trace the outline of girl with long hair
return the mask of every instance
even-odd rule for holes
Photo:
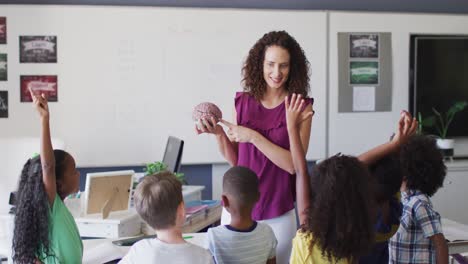
[[[14,233],[13,238],[13,262],[18,263],[82,263],[83,246],[74,218],[66,207],[63,201],[67,196],[79,190],[79,175],[73,157],[68,153],[62,150],[52,150],[49,121],[49,108],[45,94],[38,95],[31,92],[34,106],[39,115],[41,125],[40,148],[40,155],[29,159],[25,164],[21,173],[17,194],[17,198]]]

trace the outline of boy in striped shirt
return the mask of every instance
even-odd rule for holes
[[[217,264],[226,264],[230,263],[241,264],[272,264],[277,263],[275,259],[277,242],[276,238],[270,226],[266,224],[254,221],[251,216],[252,210],[259,198],[258,183],[258,179],[255,173],[249,169],[244,167],[236,166],[228,170],[223,177],[223,190],[222,199],[224,207],[231,214],[231,220],[230,224],[216,227],[208,230],[208,238],[209,248]]]

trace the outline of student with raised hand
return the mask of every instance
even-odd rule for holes
[[[376,233],[375,238],[375,242],[370,252],[359,259],[359,264],[387,264],[389,259],[388,242],[390,238],[394,235],[399,227],[402,208],[400,197],[400,189],[403,177],[398,155],[397,153],[392,153],[387,156],[382,158],[374,163],[369,168],[371,175],[376,181],[374,188],[376,207],[376,218],[374,228]]]
[[[40,155],[29,159],[23,167],[17,192],[17,199],[13,240],[13,259],[15,263],[68,263],[73,264],[82,262],[83,248],[78,229],[73,217],[65,205],[63,201],[67,196],[79,190],[79,179],[80,175],[76,168],[75,161],[70,154],[62,150],[53,150],[51,141],[49,121],[49,109],[47,100],[44,94],[38,95],[31,92],[33,100],[33,105],[38,113],[41,125],[40,148]]]
[[[399,152],[402,146],[415,134],[417,127],[417,122],[407,111],[402,111],[398,124],[397,131],[390,141],[385,143],[362,154],[358,158],[368,166],[372,177],[377,181],[374,186],[374,190],[376,205],[376,220],[374,226],[376,232],[375,241],[370,252],[359,259],[359,263],[364,264],[370,264],[389,263],[389,258],[388,241],[396,232],[400,224],[400,219],[402,212],[402,206],[400,200],[400,189],[403,177],[399,156]]]
[[[373,223],[373,204],[368,197],[371,190],[372,180],[367,169],[357,158],[341,155],[336,155],[323,161],[314,167],[314,172],[310,182],[305,159],[305,153],[302,147],[298,126],[301,120],[300,116],[303,111],[303,101],[300,96],[292,95],[290,102],[285,98],[286,110],[286,117],[292,156],[296,172],[297,207],[301,226],[293,240],[293,245],[290,263],[355,263],[361,255],[365,254],[372,244],[374,238]],[[306,115],[312,115],[307,110]]]
[[[304,51],[295,38],[290,35],[285,31],[273,31],[265,34],[253,45],[248,54],[242,69],[243,81],[243,92],[236,93],[234,101],[234,117],[232,123],[222,121],[228,128],[225,132],[221,126],[216,124],[215,120],[200,120],[199,129],[196,128],[197,133],[210,133],[214,135],[221,153],[229,164],[233,166],[244,166],[254,171],[258,177],[259,181],[260,198],[253,210],[252,218],[257,221],[263,221],[271,226],[278,241],[277,252],[276,256],[278,263],[287,263],[290,255],[290,242],[297,230],[294,206],[295,190],[294,177],[295,173],[290,151],[285,118],[284,98],[293,93],[301,94],[304,98],[306,109],[312,109],[312,98],[305,98],[310,90],[309,77],[309,64]],[[300,136],[305,152],[309,145],[311,123],[310,119],[305,119],[300,125]],[[223,210],[221,224],[229,224],[230,218],[228,211]]]

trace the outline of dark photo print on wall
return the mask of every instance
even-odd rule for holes
[[[8,91],[0,91],[0,118],[8,118]]]
[[[379,84],[379,63],[375,61],[350,61],[350,84],[356,85],[363,84],[372,84],[376,85]]]
[[[49,102],[58,102],[58,84],[56,75],[37,75],[35,76],[20,76],[20,102],[32,102],[32,97],[31,97],[29,89],[32,89],[33,93],[38,94],[42,94],[42,93],[46,95]]]
[[[0,44],[5,44],[7,43],[6,38],[7,40],[7,30],[6,17],[0,17]]]
[[[20,63],[57,63],[57,36],[19,36],[20,50]]]
[[[7,81],[7,54],[1,53],[0,54],[0,81]]]
[[[349,38],[351,39],[349,43],[350,47],[350,58],[379,58],[379,34],[351,34]]]

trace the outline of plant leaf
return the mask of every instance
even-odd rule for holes
[[[436,117],[434,116],[430,116],[426,118],[425,118],[421,121],[420,122],[423,127],[430,127],[434,126],[434,125],[436,121]]]
[[[468,104],[468,102],[464,101],[461,101],[457,102],[446,112],[451,115],[455,115],[456,113],[461,111],[464,110],[465,106],[466,108]]]
[[[438,116],[440,117],[441,116],[440,112],[439,112],[434,108],[432,108],[433,112]]]

